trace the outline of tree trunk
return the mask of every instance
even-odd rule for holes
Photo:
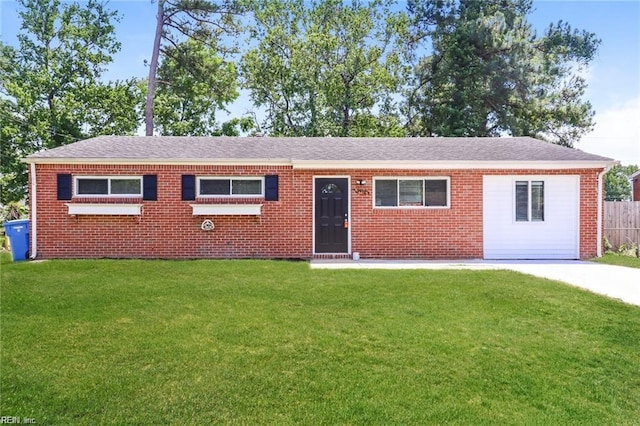
[[[148,89],[145,112],[146,136],[153,136],[154,124],[154,103],[156,87],[156,78],[160,48],[161,39],[164,21],[164,0],[158,0],[158,7],[156,29],[153,50],[150,65],[148,84]]]

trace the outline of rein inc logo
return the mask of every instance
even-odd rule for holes
[[[26,417],[24,418],[13,416],[0,416],[0,424],[36,424],[36,423],[35,419]]]

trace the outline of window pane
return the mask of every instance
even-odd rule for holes
[[[397,180],[376,180],[375,197],[375,206],[397,206]]]
[[[233,189],[232,187],[233,194],[246,195],[260,195],[262,192],[262,180],[233,180]]]
[[[516,181],[515,195],[516,211],[516,221],[528,221],[528,181]]]
[[[400,196],[399,205],[402,206],[423,206],[423,180],[399,180],[399,198]]]
[[[111,179],[111,194],[117,195],[126,194],[135,194],[137,195],[141,193],[140,187],[141,187],[141,179]]]
[[[531,181],[531,221],[544,221],[544,181]]]
[[[200,179],[200,195],[231,195],[230,186],[230,179]]]
[[[342,193],[341,189],[335,184],[331,183],[323,186],[321,190],[321,193],[326,194],[334,194],[332,193],[338,194]]]
[[[425,199],[425,206],[447,206],[447,180],[426,180],[425,183],[426,190]]]
[[[105,179],[78,179],[77,182],[78,185],[77,192],[80,195],[108,195],[108,181],[105,177]]]

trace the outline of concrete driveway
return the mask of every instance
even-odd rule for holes
[[[537,261],[499,261],[481,260],[459,261],[405,261],[361,260],[357,261],[347,260],[314,260],[310,263],[311,268],[326,269],[469,269],[483,270],[492,269],[507,269],[540,277],[560,281],[599,294],[618,299],[630,304],[640,306],[640,269],[609,265],[585,261],[557,261],[553,260]]]

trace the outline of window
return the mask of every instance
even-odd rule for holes
[[[402,207],[406,208],[417,207],[449,208],[449,183],[450,179],[447,177],[438,177],[436,178],[400,178],[390,179],[384,178],[374,179],[375,207]]]
[[[137,197],[142,196],[142,177],[118,176],[111,177],[75,177],[75,196],[95,196],[118,197]]]
[[[248,177],[228,178],[201,177],[197,179],[197,194],[201,197],[260,197],[264,195],[264,191],[263,178]]]
[[[544,221],[544,181],[515,181],[515,220],[518,222],[537,222]]]
[[[333,182],[322,187],[321,192],[323,194],[331,194],[335,193],[338,194],[342,193],[341,189],[335,184]]]

